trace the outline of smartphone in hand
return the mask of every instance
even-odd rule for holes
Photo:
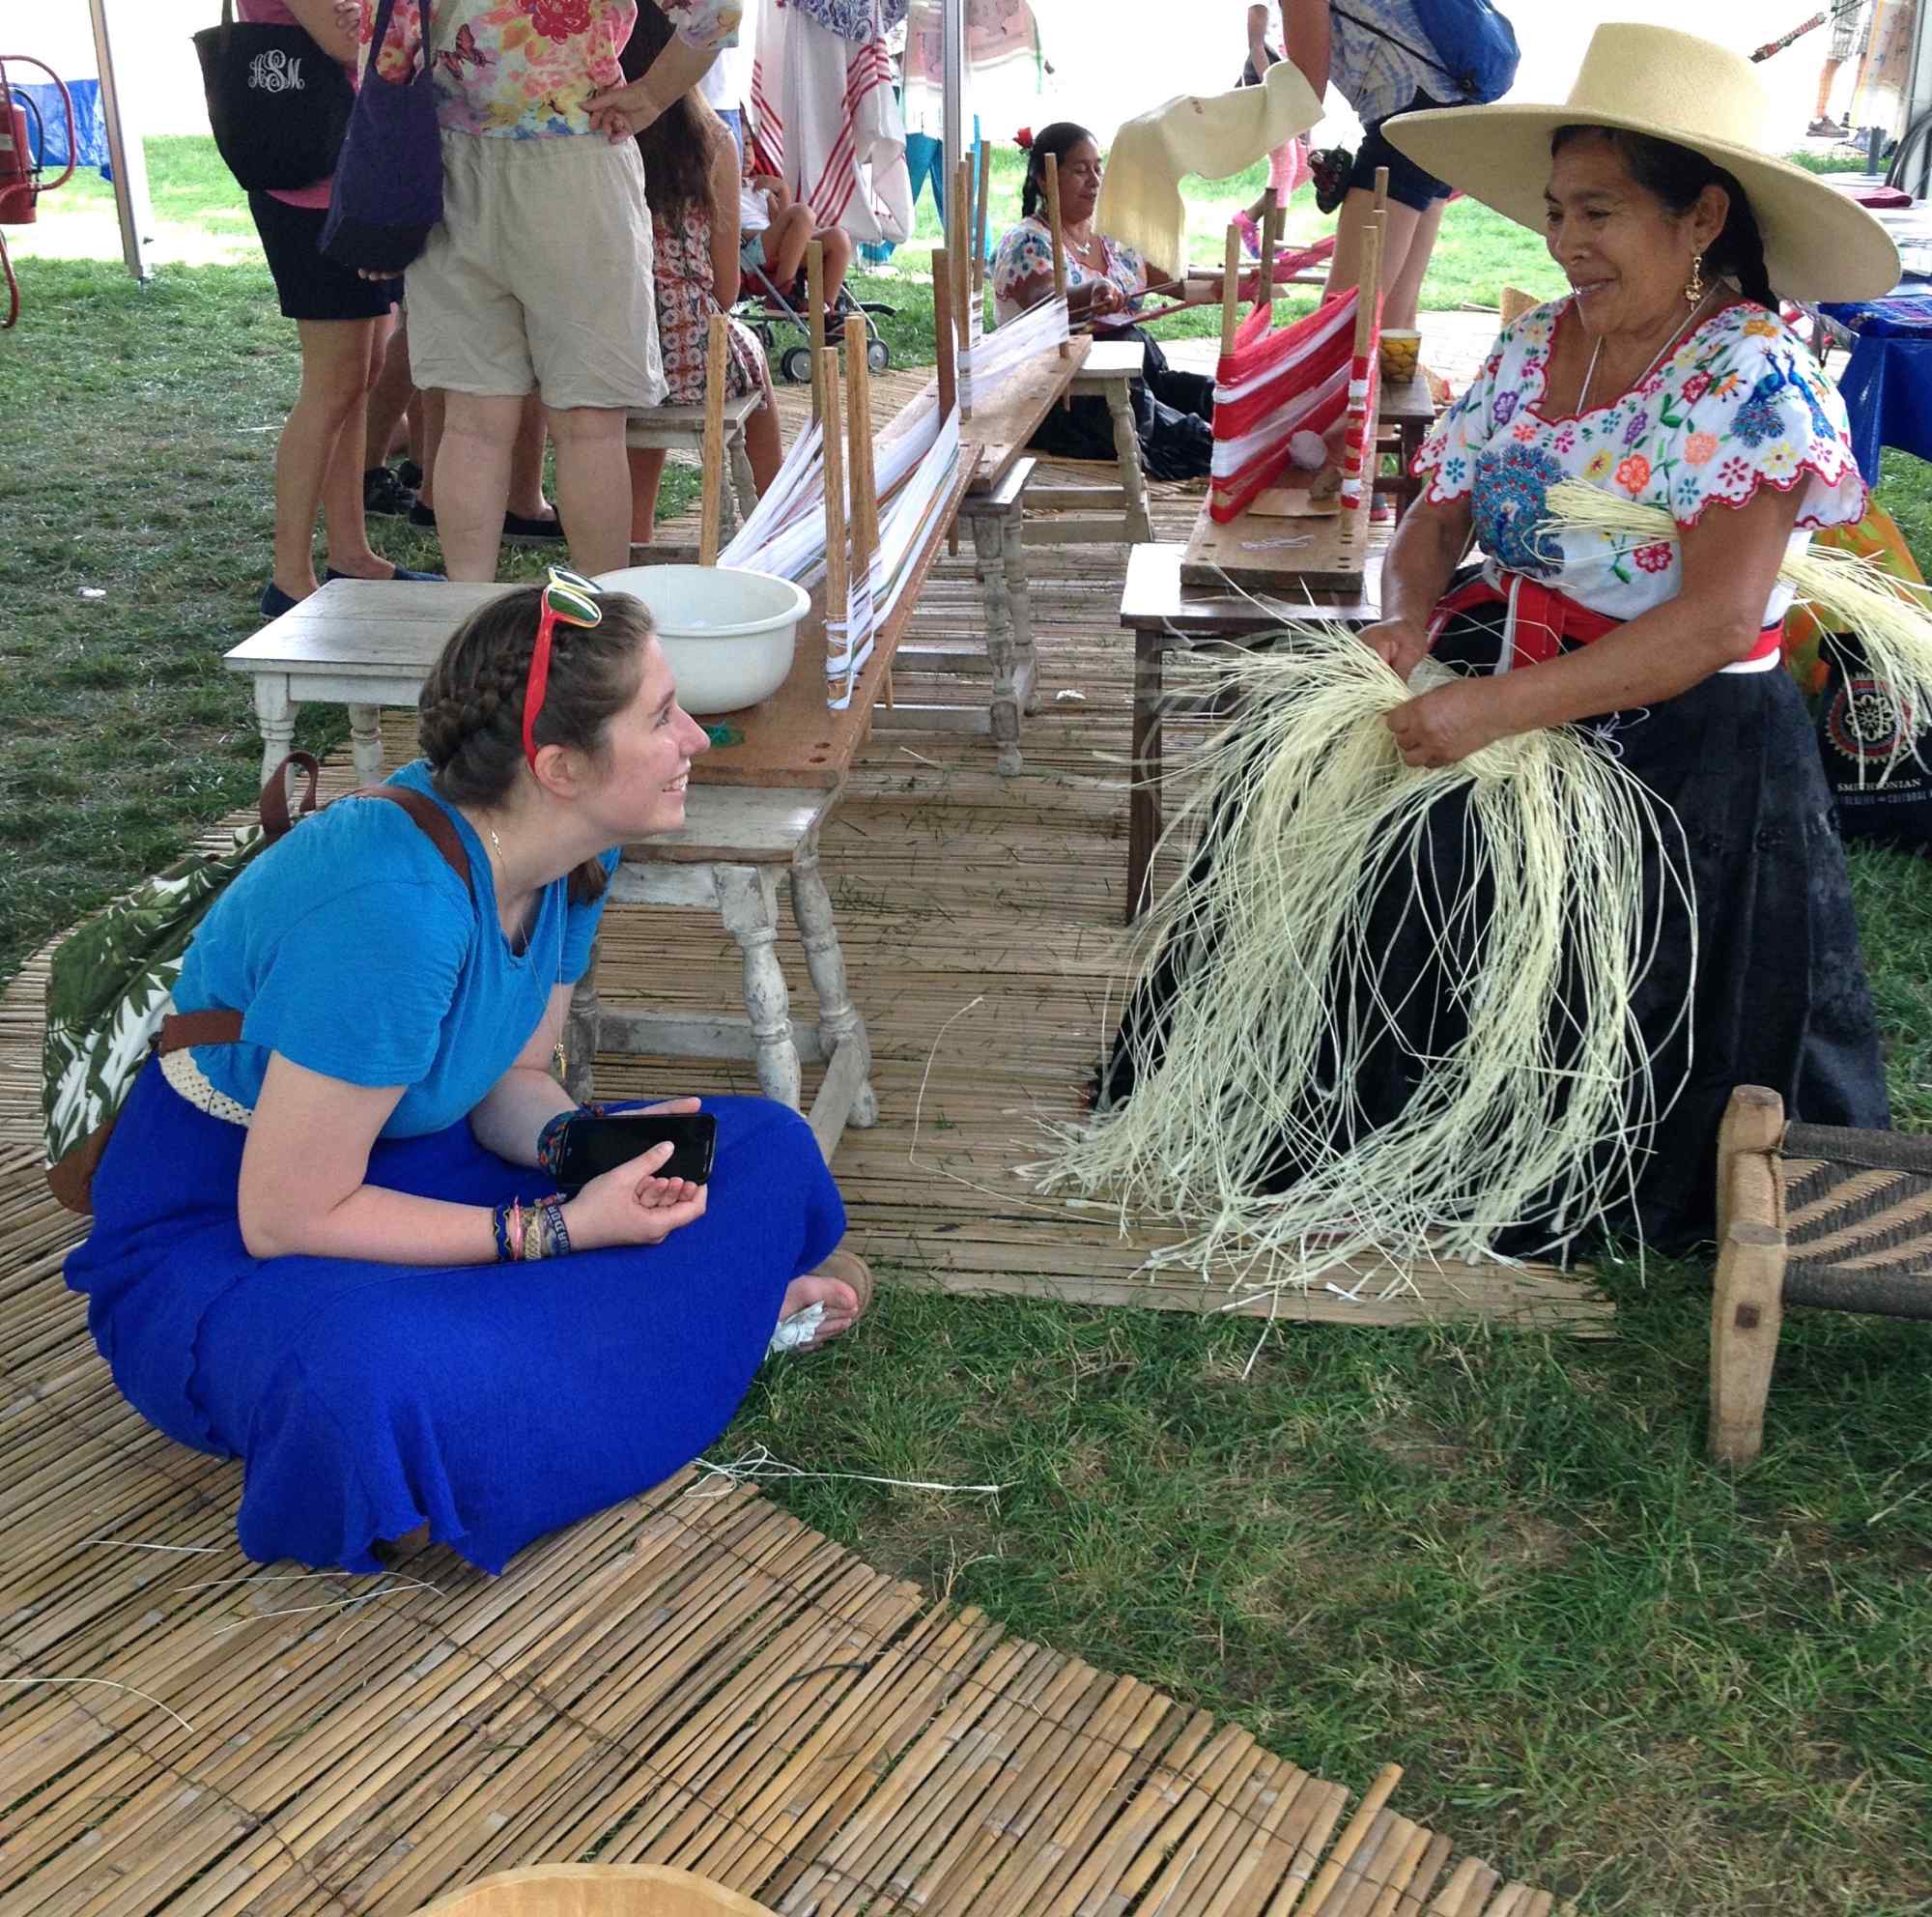
[[[674,1148],[668,1161],[655,1168],[653,1176],[702,1185],[710,1178],[716,1140],[716,1118],[708,1113],[640,1113],[601,1116],[578,1114],[564,1126],[557,1163],[558,1185],[572,1193],[598,1176],[633,1160],[668,1140]]]

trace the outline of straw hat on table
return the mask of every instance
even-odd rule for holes
[[[1883,297],[1896,286],[1900,271],[1896,246],[1878,219],[1815,176],[1763,151],[1774,127],[1769,100],[1750,63],[1741,55],[1692,35],[1645,25],[1613,22],[1597,27],[1568,100],[1560,104],[1502,102],[1403,114],[1383,124],[1387,141],[1425,169],[1523,226],[1542,232],[1552,133],[1563,125],[1596,126],[1643,133],[1695,151],[1734,176],[1746,193],[1761,233],[1769,280],[1781,299],[1856,300]]]

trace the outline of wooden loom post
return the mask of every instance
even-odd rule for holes
[[[970,175],[967,161],[962,157],[954,167],[947,218],[949,255],[955,265],[952,276],[952,309],[958,352],[970,352],[973,341],[969,324],[971,290],[968,263],[971,234],[970,212]]]
[[[827,623],[846,620],[849,611],[849,576],[847,563],[843,448],[840,435],[839,382],[838,353],[827,348],[816,355],[814,386],[820,392],[826,408],[823,417],[823,456],[826,567],[824,616]]]
[[[721,488],[724,482],[724,420],[727,360],[726,320],[721,312],[712,314],[709,324],[705,374],[705,404],[701,462],[701,496],[699,563],[707,567],[717,564],[722,520]]]
[[[1232,353],[1238,323],[1239,290],[1238,281],[1241,248],[1240,234],[1232,223],[1227,230],[1224,257],[1224,272],[1220,351],[1223,358]]]
[[[853,315],[845,320],[846,395],[848,414],[848,463],[851,501],[852,564],[855,574],[863,567],[869,585],[871,558],[879,543],[878,506],[875,480],[866,326],[863,316]],[[885,702],[889,708],[894,702],[890,669],[884,686]]]
[[[935,248],[931,256],[939,412],[942,418],[953,409],[956,397],[956,383],[952,305],[950,257],[947,248]],[[962,420],[970,415],[970,409],[961,406]]]
[[[1273,264],[1285,216],[1275,187],[1269,186],[1264,191],[1264,209],[1261,231],[1262,239],[1260,261],[1260,297],[1265,299],[1271,307],[1273,297]]]
[[[1379,280],[1381,224],[1373,218],[1363,236],[1361,272],[1358,284],[1350,378],[1351,393],[1348,408],[1343,469],[1345,478],[1353,477],[1358,481],[1358,497],[1353,502],[1346,500],[1340,537],[1347,548],[1363,532],[1373,499],[1373,449],[1367,413],[1368,399],[1361,401],[1359,414],[1352,393],[1357,368],[1363,366],[1372,349]],[[1373,374],[1366,383],[1373,388]]]
[[[1057,157],[1050,154],[1045,157],[1043,177],[1052,248],[1054,297],[1064,301],[1066,297],[1066,277]],[[1069,345],[1062,340],[1057,349],[1059,357],[1064,359],[1069,356]]]

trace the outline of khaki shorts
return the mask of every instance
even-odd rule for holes
[[[549,408],[632,409],[659,405],[667,392],[656,334],[651,229],[637,142],[611,143],[601,134],[525,139],[480,136],[445,130],[442,134],[443,219],[406,276],[412,377],[416,385],[479,395],[520,396],[536,388]]]

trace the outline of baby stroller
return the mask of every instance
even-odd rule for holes
[[[810,329],[807,316],[808,281],[802,271],[790,288],[781,291],[759,265],[745,266],[742,276],[754,289],[733,307],[733,317],[742,321],[757,335],[770,363],[788,384],[807,385],[811,381]],[[866,358],[869,371],[884,371],[892,362],[891,347],[877,327],[875,316],[895,317],[896,309],[887,304],[856,301],[843,285],[828,316],[828,338],[833,337],[848,314],[864,318],[867,335]]]

